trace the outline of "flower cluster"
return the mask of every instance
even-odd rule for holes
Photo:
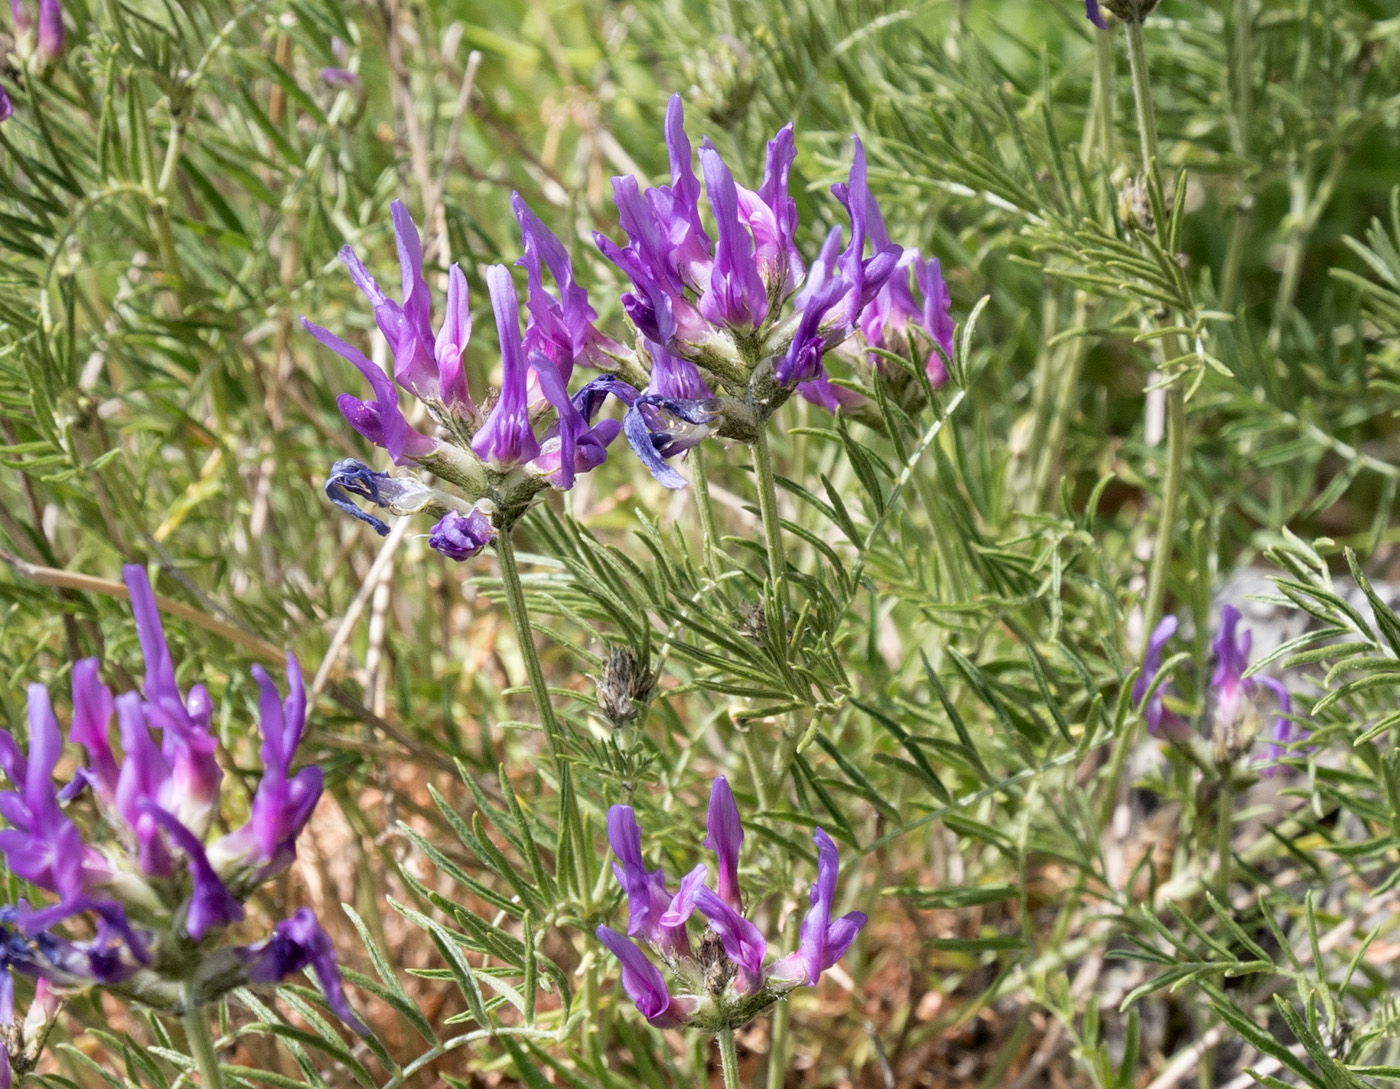
[[[339,255],[370,304],[392,355],[392,378],[345,340],[303,318],[307,331],[358,369],[373,393],[368,401],[347,392],[336,399],[344,417],[365,439],[386,450],[396,466],[418,465],[459,488],[467,500],[416,481],[374,472],[354,461],[337,464],[326,487],[333,500],[383,533],[388,529],[377,517],[355,510],[351,495],[400,514],[433,509],[441,519],[429,543],[455,559],[472,553],[463,536],[484,544],[495,530],[510,525],[542,488],[571,489],[577,476],[601,465],[622,424],[614,419],[594,422],[613,380],[590,384],[571,397],[566,387],[576,365],[607,366],[616,347],[595,328],[596,315],[576,280],[565,248],[516,195],[513,206],[523,234],[527,320],[523,336],[519,322],[519,299],[508,269],[491,265],[485,276],[499,339],[502,370],[500,388],[479,407],[470,394],[462,358],[472,333],[467,278],[458,265],[449,270],[444,313],[434,332],[432,296],[423,274],[421,236],[403,203],[395,202],[392,209],[401,269],[402,299],[389,298],[348,245]],[[399,406],[399,389],[412,395],[435,427],[431,436],[412,423]],[[546,271],[557,287],[554,295],[544,285]]]
[[[277,924],[271,936],[250,946],[226,943],[226,929],[244,918],[243,903],[257,887],[286,869],[295,857],[295,843],[322,793],[322,772],[315,766],[292,772],[292,762],[304,731],[306,703],[301,673],[294,657],[286,659],[287,699],[259,666],[253,669],[260,691],[263,772],[245,824],[215,837],[223,777],[210,728],[215,705],[202,684],[181,693],[150,583],[140,566],[124,568],[147,672],[141,690],[116,695],[100,680],[98,659],[79,660],[72,668],[72,717],[67,737],[87,758],[62,788],[53,781],[64,741],[45,686],[29,686],[27,752],[0,730],[0,767],[17,790],[0,795],[0,810],[10,827],[0,832],[0,850],[12,874],[53,895],[55,902],[36,908],[23,901],[0,910],[0,1025],[13,1020],[13,972],[39,980],[42,995],[101,987],[159,1009],[180,1010],[212,1001],[236,986],[277,981],[308,966],[316,974],[331,1008],[349,1025],[360,1027],[344,998],[334,950],[309,909]],[[87,937],[65,936],[80,921]],[[114,716],[121,747],[112,745],[111,727]]]
[[[716,854],[717,878],[715,889],[705,884],[709,869],[702,863],[683,878],[674,897],[668,893],[662,872],[647,869],[642,855],[640,831],[631,806],[612,806],[608,815],[609,840],[616,858],[613,869],[627,896],[629,918],[626,936],[600,925],[596,936],[621,962],[623,987],[647,1020],[658,1027],[688,1026],[711,1032],[738,1027],[799,986],[811,985],[845,953],[867,920],[859,910],[832,919],[839,865],[835,845],[820,827],[813,834],[818,853],[818,877],[810,892],[810,906],[802,924],[799,949],[764,965],[768,944],[759,929],[745,917],[737,867],[744,834],[734,798],[723,776],[712,784],[705,845]],[[663,961],[682,993],[673,996],[662,973],[637,944],[639,939]],[[694,945],[686,923],[697,910],[708,922],[708,929]]]
[[[1253,633],[1239,629],[1240,613],[1232,604],[1222,609],[1221,627],[1212,643],[1215,666],[1208,690],[1206,725],[1215,745],[1216,763],[1229,763],[1250,748],[1263,726],[1258,702],[1266,689],[1274,696],[1277,706],[1262,767],[1263,774],[1273,774],[1292,745],[1307,738],[1307,731],[1293,722],[1291,697],[1281,681],[1268,676],[1247,677]],[[1179,744],[1189,744],[1195,735],[1187,723],[1165,706],[1164,684],[1155,684],[1162,667],[1162,653],[1179,626],[1174,616],[1166,616],[1150,635],[1142,669],[1131,693],[1135,704],[1139,705],[1152,735]]]
[[[401,515],[429,511],[439,518],[428,544],[455,560],[473,555],[516,520],[541,489],[570,489],[577,475],[598,467],[619,431],[659,483],[677,489],[687,482],[669,462],[711,436],[750,442],[794,390],[831,410],[860,398],[830,383],[823,362],[828,352],[851,339],[853,360],[882,367],[881,353],[923,351],[933,385],[947,379],[943,359],[953,351],[950,301],[939,262],[893,244],[868,184],[865,152],[858,138],[848,182],[832,186],[851,223],[848,243],[835,227],[809,270],[799,252],[796,205],[788,186],[796,151],[791,124],[769,141],[762,184],[756,191],[743,187],[708,139],[698,149],[698,177],[679,95],[669,102],[665,124],[671,183],[643,191],[633,176],[612,179],[624,245],[596,233],[597,246],[631,282],[620,301],[635,334],[632,348],[603,335],[563,245],[515,194],[512,205],[523,236],[527,323],[521,336],[515,287],[503,265],[485,270],[500,346],[502,384],[488,407],[478,407],[468,391],[462,356],[472,332],[466,277],[457,265],[449,270],[444,315],[435,330],[418,231],[402,203],[393,204],[403,297],[390,299],[349,246],[339,255],[370,303],[392,356],[392,378],[340,337],[303,319],[313,336],[359,369],[374,395],[368,400],[344,393],[337,400],[347,422],[400,466],[420,466],[458,488],[465,498],[349,461],[337,464],[326,487],[333,501],[385,534],[388,526],[356,501]],[[400,410],[399,391],[410,393],[434,426],[430,435]],[[577,365],[605,371],[570,396],[567,387]],[[622,421],[598,418],[610,396],[624,406]]]

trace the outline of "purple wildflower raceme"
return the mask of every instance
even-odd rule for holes
[[[244,982],[273,982],[307,965],[317,973],[332,1009],[358,1028],[344,1000],[329,943],[307,911],[279,925],[271,942],[298,942],[305,955],[268,955],[269,942],[242,948],[220,943],[226,927],[244,917],[243,901],[262,883],[286,869],[322,791],[322,772],[314,766],[292,771],[294,755],[304,733],[306,701],[299,665],[288,655],[285,701],[266,672],[255,666],[262,734],[261,776],[246,825],[208,842],[219,809],[222,772],[214,758],[213,701],[201,684],[182,692],[151,586],[142,567],[124,568],[146,669],[142,690],[116,696],[101,682],[96,658],[78,662],[72,670],[73,712],[68,739],[86,753],[87,762],[61,790],[53,779],[63,742],[44,686],[30,687],[28,751],[0,730],[0,767],[19,791],[0,794],[0,813],[11,827],[0,831],[0,851],[12,873],[58,898],[56,904],[35,910],[23,902],[0,910],[0,964],[8,970],[0,987],[0,1006],[8,1000],[11,970],[67,991],[103,986],[156,1007],[178,1008],[188,1001],[209,1002]],[[51,931],[66,919],[82,915],[97,934],[91,941],[75,942]],[[121,742],[120,752],[110,742],[110,726],[115,715]]]
[[[627,895],[629,910],[628,937],[601,926],[596,935],[623,963],[623,987],[646,1018],[660,1028],[683,1024],[709,1032],[740,1026],[798,986],[811,985],[845,953],[867,920],[862,912],[852,912],[833,920],[838,866],[836,846],[821,828],[814,833],[820,863],[798,949],[765,966],[768,943],[760,930],[745,916],[737,869],[744,832],[728,781],[720,776],[712,786],[705,843],[717,855],[718,889],[705,885],[708,870],[702,864],[688,874],[673,898],[667,892],[661,871],[648,869],[643,859],[640,832],[631,806],[615,806],[608,812],[609,840],[617,859],[613,870]],[[659,969],[645,955],[639,942],[653,948],[684,993],[673,997]],[[708,932],[694,945],[685,924],[696,911],[708,922]]]
[[[568,393],[567,384],[576,366],[609,367],[624,349],[598,331],[586,291],[576,282],[566,249],[516,194],[512,201],[522,234],[527,285],[525,334],[520,330],[520,302],[508,269],[498,264],[487,269],[485,276],[500,343],[502,374],[500,394],[481,408],[470,398],[463,359],[472,331],[467,279],[459,266],[448,268],[445,311],[435,332],[430,291],[422,269],[423,249],[417,228],[401,201],[392,205],[401,272],[401,301],[388,297],[349,246],[340,255],[368,301],[393,356],[392,378],[346,341],[303,319],[309,332],[356,367],[372,388],[372,401],[344,393],[337,400],[345,419],[367,440],[386,449],[396,464],[423,466],[465,493],[465,500],[427,487],[412,477],[393,478],[351,461],[336,464],[326,485],[327,494],[338,506],[385,534],[388,525],[356,503],[357,498],[396,514],[433,513],[440,519],[429,542],[454,559],[478,552],[503,525],[480,526],[482,520],[513,522],[542,488],[569,489],[579,474],[600,466],[622,425],[618,420],[594,420],[605,398]],[[410,425],[399,404],[399,389],[412,394],[436,425],[431,436]],[[546,289],[546,272],[557,290]]]
[[[1239,628],[1240,613],[1234,605],[1223,606],[1220,629],[1212,642],[1215,666],[1208,688],[1208,719],[1216,747],[1216,760],[1232,759],[1249,748],[1260,730],[1258,703],[1265,688],[1274,696],[1278,708],[1269,733],[1269,743],[1259,770],[1265,775],[1275,774],[1291,746],[1307,737],[1307,731],[1292,721],[1292,700],[1285,686],[1278,679],[1265,676],[1247,677],[1253,633]],[[1143,667],[1131,692],[1154,736],[1179,744],[1190,743],[1195,735],[1189,725],[1163,706],[1164,685],[1158,684],[1150,699],[1142,703],[1161,670],[1164,647],[1176,632],[1176,617],[1164,617],[1149,639]]]

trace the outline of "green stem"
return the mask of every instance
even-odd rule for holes
[[[786,619],[787,611],[787,593],[786,562],[777,503],[775,481],[766,429],[762,429],[753,445],[755,468],[758,486],[760,512],[763,523],[768,561],[781,624],[779,633],[785,648],[787,643]]]
[[[202,1007],[188,1007],[183,1017],[183,1022],[188,1044],[203,1083],[203,1089],[223,1089],[224,1085],[207,1017]]]
[[[718,539],[712,503],[709,489],[704,446],[701,444],[693,449],[690,455],[692,470],[692,477],[696,500],[700,518],[704,563],[711,576],[715,578],[717,571],[716,559]]]
[[[1162,613],[1176,533],[1176,524],[1183,484],[1186,436],[1185,391],[1179,379],[1167,387],[1167,463],[1163,486],[1162,503],[1149,575],[1147,596],[1144,606],[1143,649]],[[1144,166],[1149,186],[1160,188],[1159,150],[1142,23],[1130,19],[1126,25],[1135,104]],[[1161,337],[1166,360],[1179,359],[1183,354],[1176,333]],[[1167,245],[1169,229],[1168,217],[1162,216],[1157,224],[1160,240]],[[1163,190],[1164,207],[1171,204]]]
[[[769,1057],[766,1081],[766,1089],[783,1089],[787,1070],[787,1055],[791,1005],[789,1000],[783,999],[776,1004],[772,1018]]]
[[[1230,901],[1230,891],[1232,860],[1231,844],[1233,825],[1234,791],[1229,768],[1222,779],[1218,803],[1216,834],[1216,845],[1219,859],[1217,877],[1217,890],[1216,895],[1222,905],[1228,908]]]
[[[522,585],[517,567],[511,529],[505,529],[496,538],[496,549],[507,605],[515,630],[521,654],[525,664],[532,696],[537,707],[551,756],[558,760],[560,729],[556,719],[545,679],[535,646]]]
[[[741,1089],[738,1061],[733,1028],[726,1027],[719,1032],[716,1038],[719,1046],[725,1089]]]
[[[772,792],[755,728],[750,724],[747,728],[738,731],[750,770],[760,808],[765,813],[773,808]]]
[[[1233,150],[1243,163],[1250,155],[1250,134],[1253,104],[1252,71],[1252,0],[1234,0],[1234,27],[1231,75],[1235,100],[1233,122]],[[1220,277],[1220,309],[1230,311],[1238,288],[1241,264],[1249,233],[1249,222],[1253,201],[1252,194],[1242,190],[1237,199],[1230,238]]]
[[[1179,380],[1167,388],[1167,462],[1160,516],[1149,576],[1147,596],[1144,608],[1143,644],[1144,648],[1163,611],[1184,477],[1186,433],[1185,392]]]

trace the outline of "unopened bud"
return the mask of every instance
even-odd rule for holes
[[[618,647],[612,649],[604,661],[602,671],[596,682],[596,699],[600,716],[613,730],[634,725],[654,695],[657,676],[643,666],[630,648]]]

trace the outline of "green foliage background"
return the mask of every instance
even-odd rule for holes
[[[269,917],[308,901],[328,920],[377,1036],[369,1044],[336,1034],[308,987],[234,1002],[220,1027],[232,1084],[667,1086],[709,1078],[710,1045],[645,1028],[588,934],[620,913],[601,849],[606,805],[630,798],[670,875],[695,864],[708,779],[728,769],[750,828],[744,873],[767,931],[792,930],[811,875],[810,827],[820,822],[843,846],[845,905],[873,915],[840,980],[799,996],[741,1038],[746,1078],[792,1084],[1204,1086],[1254,1067],[1263,1079],[1333,1088],[1400,1079],[1393,1008],[1400,625],[1379,598],[1359,609],[1333,576],[1394,577],[1400,393],[1400,7],[1390,0],[1166,0],[1146,25],[1165,189],[1178,192],[1169,232],[1134,231],[1122,192],[1143,169],[1121,34],[1097,36],[1074,0],[645,2],[70,1],[67,56],[53,73],[3,74],[17,111],[0,129],[0,546],[0,698],[10,724],[23,722],[23,685],[39,678],[61,692],[69,660],[100,652],[113,676],[138,673],[139,648],[110,580],[121,562],[145,562],[199,620],[170,625],[183,684],[201,677],[224,699],[220,733],[232,763],[253,777],[251,661],[291,648],[311,673],[329,661],[306,758],[325,764],[330,788],[301,868],[263,904]],[[333,404],[357,379],[300,331],[299,314],[366,341],[372,317],[333,255],[347,242],[392,281],[388,202],[401,196],[467,272],[478,320],[468,375],[482,389],[496,367],[479,270],[520,251],[508,197],[517,188],[567,243],[604,321],[618,322],[616,279],[589,234],[616,231],[608,177],[665,172],[660,116],[673,90],[742,176],[757,179],[765,139],[792,119],[800,153],[792,182],[810,251],[837,218],[826,187],[845,175],[851,131],[861,134],[894,240],[942,258],[962,330],[954,382],[917,410],[880,384],[875,421],[839,423],[801,403],[783,409],[775,442],[795,598],[807,612],[790,647],[739,632],[766,578],[746,450],[707,452],[722,547],[705,553],[692,494],[663,493],[619,444],[605,467],[523,524],[530,598],[557,703],[576,740],[560,765],[541,764],[522,672],[488,557],[452,566],[411,533],[374,571],[382,542],[326,504],[319,489],[333,460],[370,456]],[[1192,634],[1173,706],[1200,715],[1214,595],[1232,571],[1259,562],[1283,577],[1271,596],[1315,617],[1314,630],[1279,652],[1314,744],[1271,789],[1250,787],[1228,829],[1237,877],[1227,897],[1217,883],[1218,783],[1149,742],[1128,697],[1165,462],[1145,408],[1172,335],[1185,347],[1164,369],[1190,390],[1187,483],[1167,593]],[[48,1084],[171,1086],[191,1066],[176,1028],[87,999],[71,1004]],[[590,681],[609,645],[626,644],[662,667],[662,692],[637,736],[609,737],[596,720]],[[339,39],[363,78],[360,90],[324,85]],[[792,774],[764,799],[762,768],[798,746]]]

